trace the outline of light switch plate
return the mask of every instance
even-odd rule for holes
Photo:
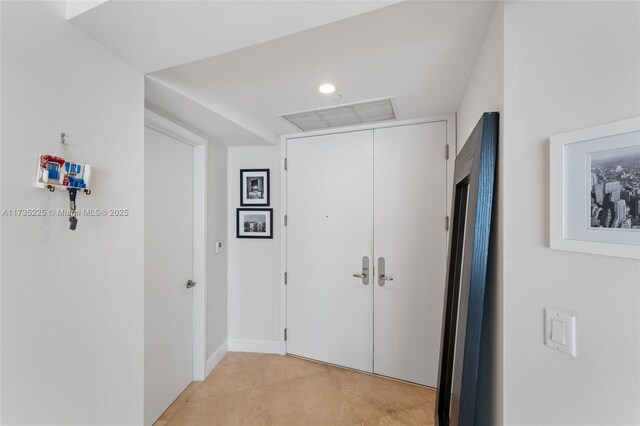
[[[576,312],[564,309],[552,307],[547,307],[544,309],[545,331],[545,345],[575,357],[577,356],[576,345]]]
[[[551,329],[550,338],[552,342],[557,343],[562,345],[566,345],[566,323],[563,321],[552,317],[550,320]]]
[[[217,242],[216,240],[214,244],[215,246],[215,253],[217,254],[222,252],[224,248],[223,245],[223,241],[219,240]]]

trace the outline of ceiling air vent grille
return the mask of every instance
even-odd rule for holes
[[[391,98],[381,99],[350,104],[307,111],[285,114],[281,116],[303,131],[317,130],[336,127],[361,124],[388,120],[392,120],[397,118]]]

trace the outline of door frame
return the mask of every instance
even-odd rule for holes
[[[287,343],[285,339],[287,324],[287,289],[285,281],[285,276],[287,269],[287,228],[285,224],[285,217],[287,213],[287,177],[285,165],[287,154],[287,142],[290,140],[310,137],[377,129],[397,127],[438,122],[446,122],[446,144],[448,148],[449,155],[446,161],[446,202],[443,208],[443,221],[450,216],[451,199],[453,187],[453,173],[457,149],[456,142],[456,114],[454,114],[414,119],[382,122],[332,128],[313,131],[301,132],[282,135],[278,137],[278,144],[280,148],[280,167],[283,172],[280,181],[281,200],[280,205],[281,210],[280,221],[281,236],[280,293],[280,344],[284,349],[283,353],[287,353]],[[449,230],[447,230],[447,242],[449,238]]]
[[[208,252],[207,241],[207,149],[208,141],[200,136],[184,128],[164,117],[145,108],[145,127],[152,129],[180,142],[193,147],[193,279],[197,284],[193,289],[193,336],[192,381],[203,381],[208,374],[207,367],[207,267]]]

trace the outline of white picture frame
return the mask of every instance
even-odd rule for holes
[[[632,153],[635,165],[636,149],[640,149],[640,116],[629,119],[552,136],[550,140],[550,179],[549,184],[550,206],[550,248],[554,249],[635,259],[640,260],[640,229],[622,229],[612,226],[610,220],[601,226],[596,216],[599,208],[595,196],[593,181],[600,182],[600,178],[592,168],[592,159],[604,152],[618,150]],[[637,223],[636,216],[640,216],[637,204],[634,210],[634,228]],[[629,174],[640,173],[640,164],[636,170],[631,170]],[[631,218],[623,226],[631,226]],[[609,202],[615,199],[613,195],[609,194]],[[640,187],[633,196],[640,195]],[[625,195],[629,197],[629,192],[625,190]],[[593,216],[595,222],[589,222]],[[621,226],[617,221],[615,226]]]

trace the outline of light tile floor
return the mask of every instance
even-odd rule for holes
[[[289,356],[233,352],[228,353],[205,381],[192,383],[156,422],[155,426],[192,425],[231,425],[238,426],[271,425],[275,426],[286,425],[304,426],[311,425],[331,426],[352,425],[433,425],[435,391],[431,389]]]

